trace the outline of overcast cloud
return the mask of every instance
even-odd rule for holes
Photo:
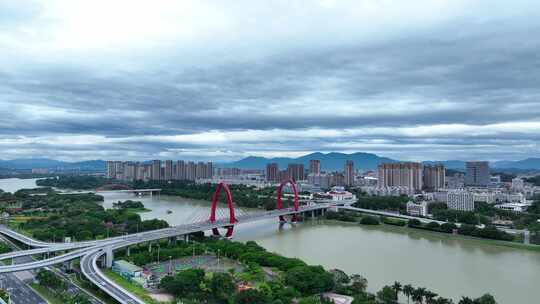
[[[250,155],[271,156],[297,156],[316,151],[367,152],[407,160],[467,159],[512,160],[540,156],[540,1],[457,0],[393,1],[388,0],[314,1],[80,1],[68,0],[18,1],[0,0],[0,159],[46,157],[65,160],[102,159],[149,159],[154,158],[230,160]]]

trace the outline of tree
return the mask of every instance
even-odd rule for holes
[[[377,298],[384,303],[390,304],[392,303],[396,303],[395,295],[396,295],[394,290],[393,287],[389,286],[385,286],[378,292],[377,293]]]
[[[213,273],[212,277],[208,283],[208,286],[212,295],[216,300],[221,301],[226,300],[229,296],[229,295],[233,293],[235,289],[235,285],[232,276],[228,273]]]
[[[411,227],[421,227],[422,225],[423,224],[419,221],[421,220],[415,219],[410,219],[408,222],[408,226]]]
[[[417,303],[423,303],[424,299],[424,297],[426,290],[425,288],[415,288],[412,294],[412,299]]]
[[[285,272],[285,283],[290,286],[296,289],[304,295],[310,295],[331,290],[334,286],[333,276],[329,273],[321,266],[297,266]]]
[[[403,287],[403,292],[407,297],[407,303],[409,303],[410,297],[412,295],[414,291],[414,287],[412,285],[408,284],[404,286]]]
[[[169,276],[162,279],[160,283],[163,288],[174,295],[189,298],[194,298],[201,294],[202,290],[201,285],[203,282],[205,275],[204,270],[200,269],[188,269],[180,272],[174,277]]]
[[[250,289],[242,291],[235,295],[234,299],[234,303],[237,304],[265,304],[269,302],[265,295],[261,292],[258,291],[254,289]]]
[[[427,304],[434,304],[435,299],[437,296],[437,294],[431,291],[427,290],[426,292],[425,290],[424,296]]]
[[[367,215],[369,216],[365,216],[360,220],[360,224],[367,225],[379,225],[379,221],[377,217],[371,216]]]
[[[43,269],[41,269],[38,273],[36,277],[36,278],[39,282],[40,285],[54,289],[60,289],[64,287],[64,281],[63,281],[59,278],[51,271]]]
[[[453,223],[444,223],[440,226],[440,230],[447,233],[452,233],[454,229],[457,229],[457,226]]]
[[[452,300],[441,297],[438,297],[435,301],[434,303],[437,304],[453,304],[453,301]]]
[[[352,291],[355,293],[364,293],[368,285],[368,281],[362,276],[358,274],[352,274],[350,278],[352,283],[351,286]]]
[[[471,298],[467,297],[462,297],[462,299],[457,303],[460,304],[475,304],[473,300]]]
[[[393,291],[394,289],[395,295],[395,300],[398,300],[399,296],[399,294],[403,289],[402,284],[396,281],[395,281],[392,286]]]
[[[497,304],[496,300],[495,299],[492,295],[488,294],[485,294],[479,298],[474,300],[474,303],[477,304]]]
[[[432,221],[433,222],[429,222],[426,226],[426,228],[427,228],[431,230],[436,230],[440,229],[440,225],[436,222]]]

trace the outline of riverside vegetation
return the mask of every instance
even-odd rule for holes
[[[58,178],[42,179],[37,181],[37,185],[42,186],[83,190],[95,189],[110,184],[124,183],[125,185],[135,189],[145,189],[158,188],[162,189],[161,194],[165,195],[178,196],[191,199],[210,201],[216,188],[216,184],[197,184],[192,181],[172,181],[168,182],[162,181],[144,181],[122,182],[94,176],[61,176]],[[262,208],[268,210],[274,209],[276,204],[276,187],[269,187],[261,189],[257,189],[253,186],[239,185],[228,185],[234,198],[234,204],[240,207],[255,208]],[[284,200],[285,205],[290,204],[291,200]],[[225,200],[224,196],[221,196],[221,200]]]
[[[217,272],[210,272],[197,268],[182,270],[172,275],[161,278],[160,287],[172,294],[183,303],[250,304],[280,304],[297,303],[304,304],[331,303],[318,296],[324,292],[333,292],[354,297],[354,304],[397,303],[398,296],[402,295],[418,303],[446,304],[454,302],[424,288],[416,288],[396,282],[391,286],[386,286],[374,295],[366,291],[368,281],[360,275],[348,275],[340,270],[326,271],[323,267],[308,265],[300,259],[284,257],[266,250],[252,241],[244,243],[206,238],[199,234],[194,243],[180,242],[172,244],[161,242],[159,256],[155,250],[149,253],[146,246],[132,246],[130,256],[125,255],[125,250],[119,252],[119,256],[143,267],[157,260],[164,261],[170,259],[205,254],[216,254],[239,262],[245,267],[241,273],[233,270]],[[476,299],[463,298],[458,304],[468,304],[468,300],[476,301],[470,303],[492,304],[497,302],[489,295]],[[250,285],[248,289],[239,291],[236,287],[239,282]],[[266,275],[269,271],[273,274],[270,278]]]
[[[429,205],[428,212],[433,215],[433,220],[445,221],[453,223],[460,223],[466,225],[462,232],[472,236],[509,241],[513,239],[511,235],[495,232],[493,224],[493,220],[508,220],[513,222],[511,228],[518,229],[528,229],[531,233],[530,241],[534,244],[540,244],[540,198],[536,198],[531,207],[527,208],[527,212],[515,212],[496,208],[492,205],[482,202],[475,202],[475,211],[461,211],[448,209],[445,203],[434,203]],[[377,197],[367,196],[361,193],[357,193],[359,198],[353,206],[366,209],[391,211],[406,215],[406,204],[409,200],[407,196],[389,197]],[[486,226],[485,230],[473,229],[470,226],[474,226],[482,224]]]
[[[142,231],[164,228],[169,226],[166,221],[156,219],[143,221],[136,212],[145,210],[142,203],[130,201],[116,203],[116,208],[105,210],[101,204],[103,197],[95,194],[72,194],[62,195],[52,192],[46,193],[46,195],[31,195],[26,191],[18,191],[9,198],[16,201],[20,208],[14,209],[3,207],[4,211],[9,212],[14,218],[21,219],[10,223],[12,227],[22,230],[37,239],[45,241],[62,241],[66,236],[78,241],[97,239]]]

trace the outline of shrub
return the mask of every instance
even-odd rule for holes
[[[383,220],[384,223],[386,224],[400,226],[405,226],[407,225],[407,221],[405,221],[393,218],[385,217]]]
[[[454,229],[457,229],[457,226],[455,224],[451,223],[445,223],[440,226],[440,230],[443,232],[450,233],[452,233]]]
[[[379,225],[380,223],[377,217],[371,216],[365,216],[360,220],[360,224],[367,225]]]
[[[408,222],[408,226],[411,227],[422,227],[422,222],[421,224],[420,220],[416,219],[410,219]]]
[[[438,222],[436,222],[431,221],[433,222],[428,223],[425,227],[431,230],[439,230],[440,228],[440,224],[436,223]]]

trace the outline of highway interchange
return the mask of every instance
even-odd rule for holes
[[[109,279],[99,270],[98,260],[104,256],[108,259],[113,259],[107,256],[106,252],[136,244],[155,241],[161,239],[175,238],[179,236],[186,235],[196,232],[205,231],[230,226],[229,219],[221,219],[214,222],[205,221],[187,224],[172,227],[133,234],[101,240],[76,243],[49,243],[38,241],[18,233],[5,227],[0,227],[0,234],[8,236],[29,246],[38,248],[32,250],[18,251],[7,254],[0,255],[0,259],[17,259],[23,257],[28,257],[35,254],[43,254],[49,252],[72,250],[71,252],[36,261],[28,261],[20,264],[0,266],[0,274],[9,273],[46,267],[80,258],[81,270],[85,277],[106,293],[122,304],[140,304],[144,302]],[[234,226],[241,224],[272,218],[278,218],[282,216],[327,209],[332,205],[328,203],[300,206],[298,210],[292,208],[241,215],[237,217]]]

